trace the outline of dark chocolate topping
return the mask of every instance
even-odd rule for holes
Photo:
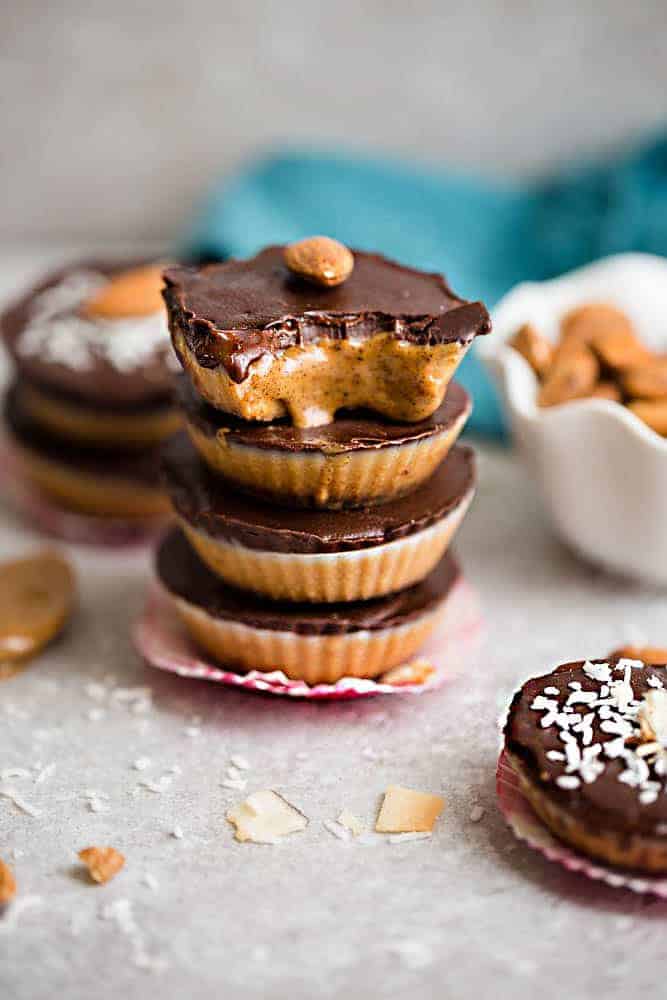
[[[442,276],[407,268],[376,254],[355,251],[355,266],[350,278],[335,288],[320,288],[294,275],[285,265],[282,246],[270,246],[249,260],[234,260],[201,268],[181,267],[166,269],[164,294],[173,334],[178,329],[201,366],[213,368],[223,364],[230,378],[239,383],[247,376],[248,366],[261,355],[324,339],[366,338],[385,331],[417,344],[469,343],[476,335],[489,333],[491,325],[488,313],[482,302],[467,302],[454,294]]]
[[[19,350],[20,339],[30,320],[35,301],[38,295],[62,282],[64,278],[82,271],[90,271],[109,276],[149,262],[137,259],[120,261],[86,260],[71,264],[49,274],[12,304],[0,317],[0,332],[20,374],[51,391],[59,391],[82,403],[110,407],[132,407],[151,402],[167,402],[171,396],[173,375],[168,362],[173,350],[166,337],[164,347],[154,352],[137,367],[130,370],[119,370],[102,357],[95,357],[91,366],[84,369],[66,365],[41,355],[28,355]]]
[[[455,446],[431,479],[409,495],[378,506],[339,511],[282,508],[239,493],[211,473],[198,455],[184,432],[173,438],[165,447],[163,464],[167,489],[177,512],[187,522],[200,531],[215,538],[228,539],[250,548],[281,552],[316,553],[335,552],[368,548],[406,536],[429,526],[457,507],[473,488],[475,480],[474,456],[471,447]]]
[[[245,421],[224,413],[205,403],[198,395],[185,375],[177,378],[177,398],[189,422],[199,430],[211,437],[222,431],[227,440],[244,446],[293,452],[319,451],[329,455],[350,451],[369,450],[421,440],[446,430],[470,410],[470,397],[463,387],[450,382],[444,402],[431,417],[416,423],[399,423],[367,411],[340,411],[335,420],[327,425],[310,428],[296,428],[287,419],[266,423]]]
[[[597,759],[604,764],[604,771],[590,783],[582,781],[576,789],[561,788],[556,783],[556,778],[564,773],[564,763],[547,758],[548,751],[564,752],[564,744],[558,736],[559,728],[555,723],[544,728],[539,724],[544,712],[531,708],[534,698],[543,693],[545,687],[553,686],[561,691],[560,704],[573,691],[567,686],[572,682],[579,683],[583,692],[600,691],[600,683],[590,678],[583,670],[584,660],[561,665],[550,674],[529,680],[513,697],[504,731],[507,750],[520,759],[527,772],[545,793],[597,832],[612,830],[623,833],[656,833],[656,825],[667,823],[667,797],[664,778],[660,779],[662,786],[655,801],[649,804],[641,804],[638,788],[619,780],[619,776],[628,766],[621,757],[610,759],[604,755],[604,745],[619,738],[618,733],[604,731],[597,711],[592,724],[592,744],[601,743],[603,750]],[[667,687],[667,666],[645,666],[631,669],[630,682],[636,700],[652,689],[648,678],[655,677]],[[592,709],[582,704],[574,707],[575,712],[589,713]],[[615,658],[590,662],[615,664]],[[614,679],[622,679],[623,673],[614,673]]]
[[[203,609],[214,618],[226,619],[259,628],[308,634],[331,634],[380,629],[403,624],[435,608],[447,595],[460,576],[458,565],[451,555],[446,555],[424,581],[395,595],[371,600],[330,604],[303,604],[271,601],[227,586],[200,560],[180,530],[172,529],[162,541],[157,554],[157,573],[164,586],[173,594]]]
[[[108,448],[102,449],[59,439],[32,419],[21,403],[20,383],[15,383],[7,393],[4,403],[4,419],[11,436],[23,447],[46,459],[101,478],[125,479],[146,485],[160,486],[160,446],[125,451]]]

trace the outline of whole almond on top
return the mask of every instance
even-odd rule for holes
[[[15,879],[10,868],[0,859],[0,907],[4,906],[12,900],[16,893],[17,888]]]
[[[102,884],[108,882],[124,867],[125,857],[112,847],[89,847],[79,851],[78,857],[86,866],[92,879],[96,882]]]
[[[93,319],[122,319],[150,315],[164,309],[164,304],[161,292],[163,286],[162,265],[149,265],[120,272],[86,302],[83,308],[83,314]]]
[[[354,267],[354,258],[352,252],[340,242],[324,236],[316,236],[288,245],[284,251],[285,261],[289,269],[295,274],[315,284],[325,287],[334,287],[343,283],[350,275]]]

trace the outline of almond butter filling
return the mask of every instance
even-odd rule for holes
[[[171,507],[169,501],[159,488],[127,480],[95,477],[91,474],[46,459],[13,443],[12,449],[26,478],[46,494],[68,509],[100,516],[137,517],[150,517],[169,514]]]
[[[280,496],[300,504],[331,509],[382,502],[412,492],[428,479],[456,441],[467,416],[467,410],[453,426],[424,440],[385,447],[377,450],[343,452],[339,454],[306,451],[294,454],[238,444],[228,438],[224,431],[220,431],[213,437],[203,432],[193,423],[188,423],[187,429],[197,450],[212,471],[258,495]]]
[[[448,385],[468,347],[459,343],[418,345],[384,332],[366,339],[322,340],[308,345],[291,347],[274,354],[266,354],[250,364],[247,376],[239,383],[232,380],[222,366],[212,369],[202,367],[188,347],[181,332],[176,329],[173,334],[175,348],[198,393],[213,406],[244,419],[267,421],[289,416],[296,427],[321,426],[332,421],[338,411],[344,408],[368,408],[396,421],[415,422],[430,417],[442,403]]]
[[[175,407],[163,407],[140,414],[107,413],[49,396],[30,384],[22,384],[22,401],[30,417],[58,436],[104,446],[142,447],[157,444],[179,430],[182,423],[182,417]]]

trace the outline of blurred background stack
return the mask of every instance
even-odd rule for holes
[[[38,268],[34,247],[126,249],[185,251],[204,257],[251,253],[268,240],[289,240],[321,229],[352,245],[382,250],[413,265],[443,269],[460,293],[483,297],[490,305],[520,277],[545,278],[608,252],[630,249],[665,252],[667,154],[660,140],[667,72],[662,50],[665,16],[662,3],[574,2],[556,4],[486,0],[469,6],[425,0],[412,7],[375,0],[360,4],[275,3],[271,1],[167,3],[155,8],[122,0],[113,6],[69,0],[53,6],[31,0],[4,11],[0,67],[2,133],[0,242],[13,249],[27,244],[31,266]],[[472,428],[496,432],[500,421],[481,373],[469,361],[462,380],[477,396]],[[595,163],[582,174],[570,164]]]

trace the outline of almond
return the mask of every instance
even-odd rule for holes
[[[662,746],[667,745],[667,690],[659,688],[645,692],[637,716],[640,726],[642,742],[657,742]]]
[[[284,255],[287,266],[293,273],[315,284],[325,287],[332,287],[342,284],[350,275],[354,267],[354,257],[350,250],[340,242],[324,236],[316,236],[291,244],[285,248]]]
[[[90,847],[80,850],[78,856],[87,867],[91,877],[96,882],[102,884],[112,879],[124,866],[125,857],[112,847]]]
[[[667,359],[654,359],[651,363],[629,368],[622,373],[622,384],[626,393],[631,397],[654,399],[667,397]]]
[[[616,371],[639,365],[650,363],[652,355],[631,331],[618,330],[595,334],[591,341],[591,346],[603,364]]]
[[[524,324],[510,340],[508,344],[522,355],[540,379],[544,377],[553,360],[554,349],[551,343],[544,337],[530,324]]]
[[[557,348],[552,365],[548,371],[538,397],[538,406],[549,407],[572,400],[589,396],[596,386],[599,374],[599,363],[590,349],[583,341],[574,338],[562,342]]]
[[[612,652],[610,656],[614,658],[625,658],[637,660],[649,665],[660,665],[667,664],[667,648],[653,647],[648,646],[642,647],[628,645],[620,648]]]
[[[590,344],[597,336],[628,336],[635,337],[634,327],[626,314],[616,307],[605,303],[590,303],[575,308],[566,314],[561,321],[561,334],[563,338],[573,336]]]
[[[162,265],[150,265],[121,272],[110,279],[108,283],[85,303],[82,313],[92,319],[122,319],[149,315],[160,311],[164,306],[161,291],[163,286]]]
[[[436,672],[435,666],[427,660],[419,658],[399,666],[391,669],[379,678],[380,683],[391,684],[395,686],[399,686],[423,684],[432,679]]]
[[[10,868],[0,859],[0,907],[4,906],[10,902],[15,896],[17,888],[14,876]]]
[[[620,389],[614,382],[608,381],[600,381],[594,388],[590,394],[591,398],[598,398],[621,403],[622,399],[622,395]]]
[[[633,401],[628,404],[628,409],[647,425],[657,433],[662,436],[667,436],[667,399],[657,400],[637,400]]]

